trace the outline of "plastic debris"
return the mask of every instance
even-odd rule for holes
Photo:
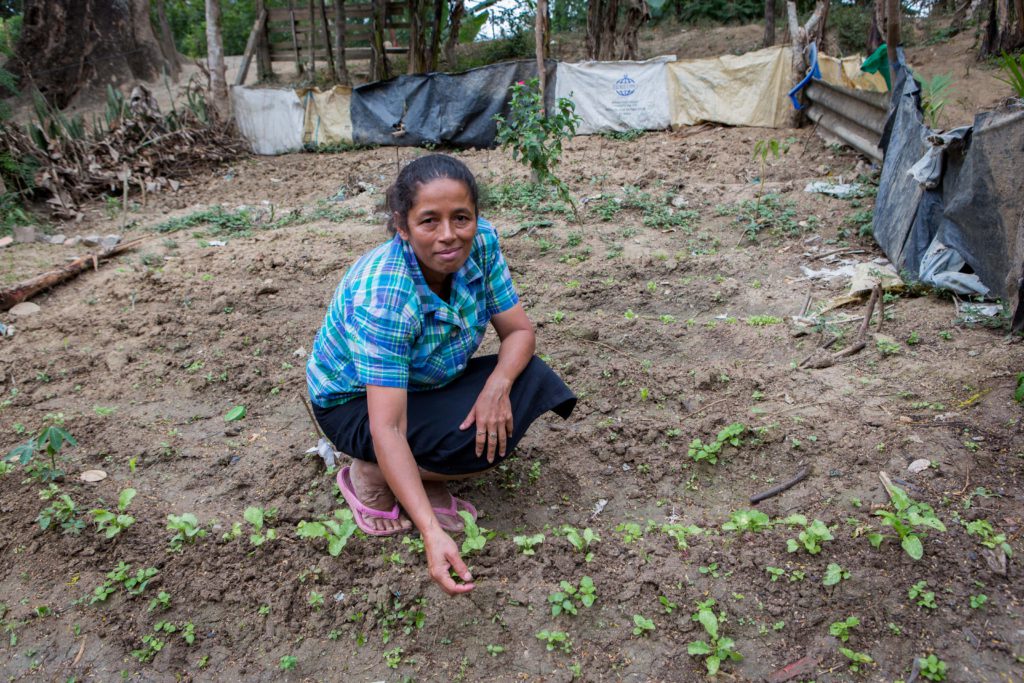
[[[332,443],[328,439],[321,437],[318,441],[317,446],[307,450],[304,454],[318,454],[324,462],[327,468],[333,468],[337,466],[338,460],[343,454],[335,450]]]
[[[856,183],[831,183],[823,181],[813,181],[806,186],[804,191],[808,193],[813,193],[822,194],[839,198],[847,198],[861,196],[863,191],[861,185]]]
[[[105,471],[93,469],[95,470],[89,470],[83,471],[80,475],[80,479],[85,482],[92,483],[98,482],[106,479],[108,475]]]

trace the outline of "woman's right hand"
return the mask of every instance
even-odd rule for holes
[[[449,595],[456,595],[469,592],[473,589],[472,576],[462,559],[458,547],[455,542],[446,532],[439,530],[423,537],[429,573],[432,579]],[[451,577],[451,570],[465,582],[459,584]]]

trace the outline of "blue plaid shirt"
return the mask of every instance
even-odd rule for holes
[[[306,373],[311,401],[323,408],[338,405],[365,394],[367,385],[404,388],[410,391],[438,388],[458,377],[481,343],[491,317],[515,306],[519,302],[493,226],[481,217],[469,258],[453,276],[450,301],[446,303],[428,287],[412,248],[398,236],[365,254],[346,272],[335,293],[307,363]]]

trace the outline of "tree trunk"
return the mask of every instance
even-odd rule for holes
[[[874,10],[872,16],[872,21],[868,32],[867,41],[867,50],[868,54],[872,54],[885,40],[884,36],[886,29],[886,10],[887,0],[875,0]]]
[[[334,17],[335,29],[334,41],[335,39],[336,77],[339,83],[346,86],[351,85],[351,79],[347,69],[346,54],[346,33],[347,27],[344,0],[334,0],[335,13]]]
[[[165,10],[165,0],[154,0],[153,8],[157,24],[156,36],[170,77],[176,80],[180,70],[179,54],[176,48]]]
[[[424,49],[424,38],[422,26],[423,12],[423,0],[410,0],[408,8],[410,21],[408,58],[407,73],[411,75],[425,72],[424,64],[425,60]]]
[[[54,107],[65,108],[81,93],[92,87],[111,85],[116,87],[134,80],[151,80],[157,78],[163,69],[171,70],[152,26],[148,0],[126,0],[114,3],[107,0],[25,0],[21,35],[7,68],[20,78],[24,86],[35,87]]]
[[[213,107],[222,119],[226,119],[229,115],[230,108],[226,80],[226,74],[221,27],[221,13],[220,0],[206,0],[206,28],[207,50],[207,64],[210,75],[210,88]]]
[[[546,87],[545,52],[544,48],[545,22],[547,0],[537,0],[535,19],[535,43],[537,70],[540,94],[541,94],[541,117],[545,116],[544,108]]]
[[[448,34],[445,50],[445,60],[448,68],[453,70],[457,67],[456,52],[459,39],[460,24],[465,12],[465,4],[464,0],[455,0],[454,4],[450,6]]]
[[[372,54],[370,80],[375,81],[389,79],[389,70],[384,45],[384,31],[386,12],[385,0],[371,0],[372,13],[371,34],[371,46]]]
[[[440,54],[441,32],[441,26],[445,0],[434,0],[434,12],[431,24],[430,42],[427,60],[427,66],[429,71],[437,71]]]
[[[269,22],[265,22],[257,38],[256,48],[257,80],[259,82],[274,81],[274,76],[269,45],[269,35],[268,26]],[[255,5],[255,11],[257,18],[266,7],[266,0],[256,0]],[[164,0],[157,0],[161,2]]]
[[[891,79],[891,83],[895,86],[897,79],[896,69],[897,67],[897,50],[901,41],[900,27],[901,0],[887,0],[887,6],[886,36],[887,52]]]
[[[987,57],[1013,51],[1024,43],[1024,26],[1019,26],[1024,20],[1024,14],[1021,0],[1014,0],[1012,7],[1009,0],[991,0],[989,16],[981,49],[981,57]],[[1017,16],[1013,16],[1015,9]]]
[[[615,49],[616,41],[616,27],[618,15],[619,4],[619,0],[605,0],[600,29],[601,31],[601,48],[600,59],[605,60],[612,60],[616,59],[616,53]]]
[[[603,0],[590,0],[588,4],[587,15],[587,26],[586,47],[588,59],[595,60],[599,58],[601,47],[601,33],[600,29],[602,13]]]
[[[620,58],[626,60],[635,60],[639,58],[638,41],[639,28],[646,22],[650,20],[650,13],[646,0],[624,0],[626,8],[623,18],[623,25],[621,31],[621,43]]]
[[[765,0],[765,29],[763,41],[763,48],[772,47],[775,43],[775,0]]]

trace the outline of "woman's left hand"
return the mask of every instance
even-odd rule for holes
[[[463,431],[476,424],[476,454],[478,458],[486,451],[488,462],[493,464],[496,452],[500,457],[505,457],[507,439],[512,435],[513,421],[510,397],[511,382],[492,376],[488,380],[472,408],[460,426]]]

